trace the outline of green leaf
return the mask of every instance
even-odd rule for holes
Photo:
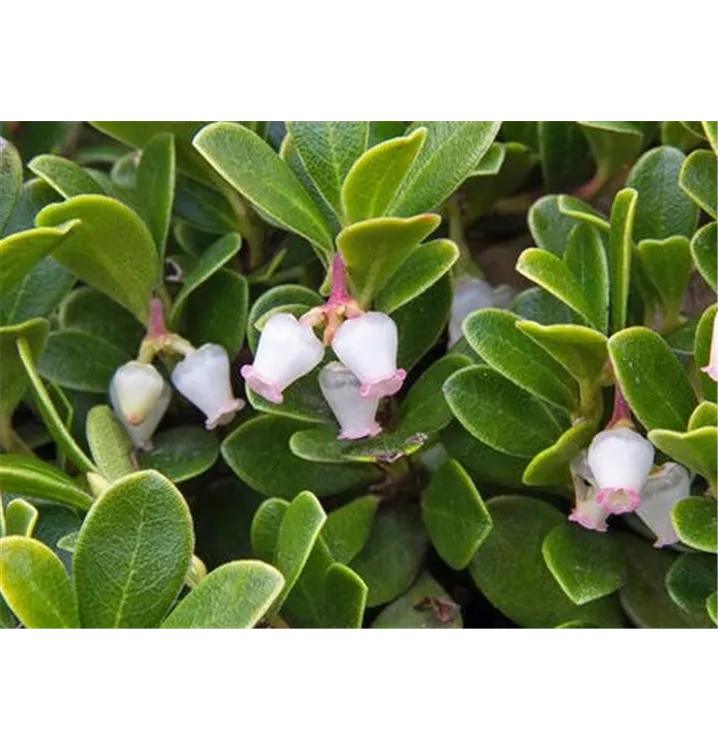
[[[242,241],[241,236],[235,232],[226,235],[215,242],[204,252],[195,266],[185,277],[182,288],[174,301],[170,318],[170,327],[175,328],[179,325],[183,308],[190,295],[218,271],[239,251]]]
[[[531,458],[537,453],[553,444],[561,435],[561,428],[549,409],[539,400],[487,366],[474,366],[462,370],[449,377],[443,387],[445,397],[453,414],[469,433],[496,450],[518,456]]]
[[[174,137],[171,133],[160,133],[155,135],[144,145],[141,159],[137,171],[136,202],[153,238],[159,256],[163,257],[171,219],[175,187],[175,160]]]
[[[351,569],[340,563],[332,564],[327,570],[324,579],[325,590],[322,611],[322,627],[336,629],[358,629],[362,627],[368,589],[362,579]]]
[[[660,428],[675,430],[685,429],[697,402],[687,374],[668,345],[657,333],[642,327],[633,327],[615,334],[608,342],[609,353],[616,377],[632,410],[644,426],[650,430]]]
[[[271,218],[307,239],[326,253],[331,254],[333,244],[326,222],[317,206],[292,171],[280,158],[267,143],[254,133],[238,124],[220,122],[206,127],[195,137],[193,142],[196,148],[224,179]]]
[[[46,154],[34,157],[27,166],[30,171],[38,177],[44,180],[58,193],[65,198],[70,198],[81,195],[103,195],[107,194],[102,186],[89,172],[68,159],[50,154]]]
[[[653,429],[648,434],[649,440],[661,450],[692,471],[700,474],[706,478],[714,489],[718,486],[718,427],[704,427],[688,432],[675,431],[664,429]]]
[[[216,436],[199,426],[180,426],[161,432],[153,437],[154,446],[151,451],[138,454],[139,467],[143,469],[154,469],[164,475],[174,483],[180,483],[205,473],[214,465],[219,455],[219,447]]]
[[[37,458],[15,454],[0,454],[0,483],[4,491],[24,495],[35,498],[41,498],[55,501],[83,511],[88,509],[93,504],[93,498],[77,486],[66,474],[45,462]]]
[[[710,401],[702,401],[696,408],[692,414],[688,426],[688,430],[690,431],[705,427],[715,426],[718,422],[718,405]]]
[[[565,304],[543,289],[538,287],[532,287],[516,295],[508,308],[523,319],[536,322],[542,325],[561,324],[573,324],[585,319],[575,313]]]
[[[647,276],[657,291],[666,315],[671,319],[678,319],[693,270],[693,265],[689,240],[684,237],[673,237],[665,240],[644,240],[639,243],[637,252]]]
[[[718,151],[718,123],[715,121],[703,121],[701,124],[706,137],[710,144],[714,152]]]
[[[422,517],[432,544],[441,558],[454,570],[460,570],[467,567],[476,551],[492,530],[492,521],[481,496],[469,476],[460,464],[453,460],[448,460],[432,477],[422,499]]]
[[[609,242],[608,260],[610,280],[610,317],[611,331],[616,332],[625,329],[631,272],[632,246],[632,239],[638,194],[634,189],[625,188],[617,194],[612,205],[611,214],[611,228]]]
[[[389,279],[412,254],[423,240],[437,228],[441,221],[439,216],[432,214],[424,214],[407,219],[395,218],[383,218],[371,219],[351,225],[338,235],[336,242],[346,264],[349,278],[360,305],[367,306],[378,292],[382,289]]]
[[[417,297],[426,291],[452,268],[459,256],[458,248],[451,240],[439,239],[421,245],[408,255],[406,259],[390,277],[374,300],[374,308],[389,314]]]
[[[367,606],[372,607],[391,601],[405,592],[417,577],[425,554],[428,548],[428,541],[422,525],[419,508],[414,505],[383,509],[376,516],[370,537],[364,548],[352,562],[352,569],[362,578],[369,588],[367,599]]]
[[[563,257],[571,230],[580,225],[580,221],[566,214],[560,210],[560,199],[564,196],[546,195],[534,202],[528,212],[528,223],[531,234],[538,248],[549,252],[559,257]]]
[[[409,217],[436,208],[464,182],[488,150],[499,130],[501,122],[477,121],[426,121],[415,123],[413,129],[426,128],[427,132],[425,143],[394,198],[386,209],[386,215]]]
[[[94,459],[102,475],[111,482],[134,472],[136,467],[133,461],[133,444],[124,426],[118,421],[109,407],[104,405],[99,405],[92,408],[88,414],[86,427],[88,443]]]
[[[627,577],[624,585],[619,594],[622,606],[628,617],[637,627],[663,629],[706,628],[712,626],[706,612],[687,612],[676,605],[667,592],[665,584],[666,575],[678,556],[668,550],[657,550],[645,541],[632,534],[622,533],[618,536],[627,562]]]
[[[292,627],[307,628],[318,628],[325,627],[324,619],[328,614],[333,621],[344,620],[343,627],[347,627],[346,619],[362,615],[356,611],[354,604],[358,605],[356,594],[346,590],[350,587],[357,589],[358,580],[350,581],[343,576],[341,580],[331,577],[327,580],[327,575],[334,561],[322,539],[318,537],[304,567],[283,608],[282,615]],[[334,588],[337,584],[340,588],[334,602],[328,601],[335,595]]]
[[[718,291],[718,255],[716,251],[718,244],[718,223],[712,222],[698,230],[691,240],[690,249],[693,260],[699,272],[714,291]]]
[[[224,234],[234,231],[237,227],[237,219],[226,197],[217,191],[179,173],[176,177],[174,200],[172,208],[175,216],[201,230],[218,234]]]
[[[587,223],[599,230],[602,236],[610,233],[610,222],[599,210],[579,199],[570,195],[559,195],[557,203],[558,211],[562,216],[577,220],[581,222]],[[563,230],[566,235],[563,240],[564,245],[569,234],[576,225],[565,223],[565,218],[562,222],[558,222],[554,217],[553,222],[559,224],[564,223]],[[548,196],[547,198],[555,198],[555,196]],[[540,199],[535,206],[542,200],[548,199]],[[549,246],[544,249],[551,249]]]
[[[608,595],[616,591],[623,585],[624,571],[624,563],[620,547],[610,534],[602,534],[586,530],[575,524],[567,522],[550,531],[543,541],[542,552],[546,564],[560,587],[573,603],[580,606]]]
[[[684,154],[677,149],[669,146],[662,146],[646,152],[638,161],[628,177],[627,186],[635,189],[638,194],[635,212],[635,224],[633,234],[635,241],[646,239],[660,240],[679,235],[690,237],[694,230],[697,218],[696,208],[679,188],[679,175],[685,160]]]
[[[578,403],[578,393],[575,382],[567,371],[549,354],[518,327],[519,317],[508,311],[493,309],[475,311],[464,321],[463,328],[466,339],[480,357],[503,376],[532,394],[568,411],[573,411]]]
[[[689,497],[678,502],[672,510],[671,515],[677,533],[682,542],[695,549],[705,552],[718,553],[718,515],[716,502],[713,498],[703,497]]]
[[[452,600],[444,589],[429,574],[424,573],[404,595],[384,609],[372,623],[371,628],[388,629],[451,629],[462,628],[463,625],[459,606]]]
[[[370,128],[368,146],[372,147],[383,141],[403,135],[404,131],[406,130],[407,122],[403,121],[371,121]]]
[[[193,547],[192,519],[184,498],[170,482],[157,472],[146,470],[118,480],[93,505],[82,526],[73,560],[73,570],[81,621],[84,628],[145,628],[157,626],[179,593],[189,568]]]
[[[688,553],[682,555],[673,563],[666,576],[666,588],[671,599],[683,610],[705,612],[707,598],[716,591],[716,556],[705,554]]]
[[[374,467],[348,465],[336,466],[304,461],[292,454],[289,448],[289,439],[303,424],[287,418],[266,415],[254,418],[245,422],[226,438],[221,447],[222,455],[232,470],[249,486],[268,495],[293,496],[307,488],[320,497],[345,491],[361,486],[378,478]]]
[[[46,427],[66,457],[72,461],[78,469],[85,472],[98,470],[75,441],[66,424],[69,420],[63,418],[58,412],[52,399],[41,380],[36,369],[34,360],[35,356],[32,346],[26,339],[20,339],[17,343],[17,350],[34,395],[34,403],[40,414]]]
[[[716,626],[718,623],[718,594],[715,592],[709,596],[706,601],[706,610],[710,618]]]
[[[342,211],[341,189],[345,179],[353,165],[366,149],[369,135],[369,121],[287,121],[287,127],[304,166],[325,200],[341,215]]]
[[[4,231],[0,231],[0,236],[7,236],[33,228],[35,224],[35,216],[44,206],[58,201],[58,194],[44,181],[37,179],[31,179],[24,183],[14,208],[6,223]]]
[[[21,498],[16,498],[8,503],[4,511],[5,519],[5,523],[4,536],[10,536],[17,535],[21,536],[32,537],[35,526],[39,515],[37,509],[25,500]]]
[[[539,150],[546,189],[551,192],[572,188],[581,184],[591,176],[590,151],[587,139],[583,131],[575,121],[539,121],[538,126]]]
[[[369,495],[358,498],[328,514],[326,522],[322,530],[322,537],[332,555],[338,563],[349,564],[363,548],[368,540],[380,500],[377,496]]]
[[[571,230],[564,256],[564,262],[575,278],[580,289],[591,306],[591,319],[603,333],[608,329],[609,283],[609,273],[606,253],[601,236],[595,228],[585,223]]]
[[[45,350],[37,365],[40,376],[60,386],[84,392],[104,394],[108,392],[111,379],[117,369],[128,361],[126,352],[105,340],[79,330],[63,330],[50,333]],[[87,357],[89,352],[93,353],[91,357]]]
[[[143,323],[147,321],[149,303],[153,290],[160,280],[160,264],[152,237],[141,219],[128,207],[116,200],[103,196],[79,196],[58,204],[52,204],[43,209],[35,219],[39,227],[58,226],[72,220],[80,222],[54,252],[55,259],[85,282],[106,294],[131,312]]]
[[[341,202],[344,214],[350,223],[382,216],[396,194],[423,146],[427,135],[427,128],[418,128],[409,135],[384,141],[373,147],[356,160],[347,175],[341,189]]]
[[[223,267],[213,275],[189,296],[186,305],[184,329],[189,339],[197,346],[207,343],[215,343],[224,347],[232,360],[240,352],[244,341],[249,301],[249,291],[247,279],[234,271]]]
[[[600,599],[578,607],[566,596],[544,562],[542,551],[543,541],[553,529],[565,523],[565,516],[545,501],[519,496],[502,496],[490,500],[487,505],[494,523],[492,532],[481,546],[471,562],[470,572],[477,586],[495,607],[517,624],[529,628],[549,628],[574,620],[604,627],[619,627],[623,621],[614,597]]]
[[[145,333],[144,329],[133,316],[102,293],[89,287],[81,287],[74,290],[64,299],[59,311],[60,327],[84,332],[111,344],[126,353],[128,360],[135,357]]]
[[[484,176],[494,176],[499,172],[506,158],[506,151],[505,144],[501,143],[493,143],[477,164],[469,177]]]
[[[26,537],[15,536],[0,539],[0,590],[3,596],[25,627],[34,629],[79,628],[77,605],[68,576],[60,560],[42,543]]]
[[[690,154],[684,161],[680,171],[679,182],[682,189],[697,205],[714,219],[718,218],[717,198],[718,184],[718,159],[715,153],[707,150],[697,150]]]
[[[707,374],[701,370],[709,364],[716,317],[718,306],[714,304],[705,310],[700,319],[696,330],[693,353],[699,384],[705,399],[716,401],[718,392],[718,384]]]
[[[0,137],[0,238],[9,221],[22,190],[23,180],[22,162],[15,146],[4,138]]]
[[[523,482],[529,486],[555,486],[570,485],[570,463],[580,450],[587,448],[598,429],[598,425],[590,420],[581,420],[574,424],[551,446],[536,454],[526,468],[522,478]]]
[[[18,325],[0,328],[0,360],[2,364],[0,371],[0,420],[9,423],[13,412],[23,397],[29,385],[27,376],[17,349],[18,342],[24,339],[34,358],[40,357],[46,345],[48,330],[48,324],[46,320],[40,319],[34,319]]]
[[[271,566],[259,561],[242,560],[228,563],[214,570],[186,597],[179,603],[162,624],[161,628],[188,629],[246,629],[253,628],[264,616],[281,591],[284,581],[282,575]]]
[[[262,503],[257,510],[252,520],[251,529],[251,546],[255,555],[266,562],[272,562],[274,558],[281,524],[289,505],[287,501],[277,498],[270,498]]]
[[[598,174],[602,179],[607,179],[619,172],[623,168],[628,167],[639,153],[643,144],[644,137],[643,130],[634,122],[609,122],[581,121],[579,123],[588,141],[597,164]]]
[[[579,381],[594,382],[600,375],[605,365],[608,356],[606,336],[592,329],[576,325],[552,325],[546,326],[530,321],[521,321],[516,324],[519,329],[547,351],[560,364]]]

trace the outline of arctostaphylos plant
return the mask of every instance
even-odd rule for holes
[[[12,628],[462,628],[712,628],[716,620],[716,473],[718,346],[716,342],[716,122],[285,122],[4,122],[0,142],[0,481],[0,626]]]

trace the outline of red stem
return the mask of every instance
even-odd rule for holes
[[[607,427],[609,429],[615,426],[619,423],[624,422],[632,423],[631,410],[621,390],[620,386],[616,382],[615,386],[614,403],[613,412],[609,423]]]
[[[164,308],[161,300],[157,298],[153,298],[150,302],[150,312],[148,326],[148,338],[155,339],[168,335],[165,323],[164,312]]]
[[[331,292],[328,301],[329,304],[340,304],[353,301],[348,291],[347,281],[346,266],[341,254],[337,251],[332,261],[332,283]]]

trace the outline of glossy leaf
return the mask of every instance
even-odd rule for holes
[[[598,425],[590,420],[581,420],[572,425],[553,445],[536,454],[526,468],[522,478],[524,483],[529,486],[561,486],[570,485],[570,476],[569,467],[571,462],[580,450],[587,448],[598,429]]]
[[[698,270],[709,285],[716,291],[718,290],[718,226],[717,222],[711,222],[697,231],[691,240],[690,249],[693,260]]]
[[[678,502],[674,507],[671,514],[676,531],[682,542],[695,549],[714,554],[718,553],[718,515],[716,502],[713,498],[705,497],[689,497]]]
[[[380,498],[373,495],[358,498],[328,514],[326,522],[322,530],[322,537],[332,555],[337,562],[347,564],[358,554],[365,545],[370,535],[373,523],[379,504]]]
[[[649,440],[659,449],[687,468],[704,476],[711,484],[713,488],[718,487],[718,428],[714,426],[701,428],[687,432],[674,431],[665,429],[653,429],[648,434]]]
[[[492,530],[492,521],[481,496],[463,467],[457,461],[449,460],[433,475],[422,499],[422,517],[433,546],[444,561],[453,569],[460,570],[468,565],[476,551]]]
[[[625,188],[616,195],[611,210],[611,227],[609,241],[608,259],[610,283],[610,327],[613,332],[619,331],[624,328],[626,324],[629,288],[631,275],[632,241],[638,194],[634,189]]]
[[[462,628],[462,620],[460,608],[434,578],[425,572],[405,594],[382,610],[370,627],[379,629],[451,629]]]
[[[716,559],[714,555],[688,553],[682,555],[673,563],[666,576],[666,588],[672,600],[681,608],[688,611],[705,611],[707,598],[716,591]]]
[[[152,237],[141,219],[129,208],[116,200],[102,196],[78,196],[62,203],[49,205],[38,214],[36,221],[39,227],[57,226],[72,220],[81,221],[54,252],[55,259],[84,281],[106,294],[131,312],[142,322],[147,322],[149,300],[160,279],[160,264]]]
[[[608,345],[609,353],[614,370],[626,398],[635,415],[647,429],[657,429],[682,430],[686,427],[697,402],[686,372],[666,342],[656,333],[646,328],[638,327],[622,331],[611,338]]]
[[[189,480],[206,472],[214,465],[219,455],[219,446],[216,436],[199,426],[179,426],[154,435],[152,450],[138,454],[139,467],[143,469],[154,469],[164,475],[173,482],[178,483]]]
[[[21,536],[32,537],[35,526],[39,515],[36,508],[25,500],[21,498],[15,498],[9,502],[7,506],[4,510],[4,517],[5,527],[3,536],[11,536],[16,535]]]
[[[189,629],[244,629],[253,628],[264,616],[281,591],[284,581],[282,575],[271,566],[259,561],[242,560],[228,563],[210,572],[191,593],[180,602],[162,624],[162,628]]]
[[[144,628],[157,626],[180,591],[189,568],[193,545],[192,519],[184,498],[169,481],[153,470],[133,474],[114,483],[93,505],[82,526],[73,560],[73,570],[81,621],[84,628]]]
[[[45,181],[58,193],[65,198],[70,198],[81,195],[103,195],[107,194],[102,186],[89,172],[70,160],[53,154],[45,154],[36,157],[28,163],[28,169],[34,174]]]
[[[0,137],[0,238],[12,214],[21,192],[23,184],[22,162],[15,146],[4,138]]]
[[[153,238],[159,255],[163,257],[171,219],[175,187],[175,160],[174,137],[171,133],[157,133],[145,144],[137,170],[136,202]]]
[[[36,629],[59,628],[79,628],[79,623],[76,599],[66,572],[60,560],[42,543],[26,537],[15,536],[0,539],[0,592],[26,628]]]
[[[92,408],[88,414],[86,426],[87,438],[93,457],[101,474],[111,482],[136,471],[136,465],[133,459],[133,444],[125,428],[117,419],[108,406],[99,405]]]
[[[21,400],[30,384],[17,348],[18,342],[24,339],[33,358],[39,358],[42,354],[46,345],[48,330],[48,324],[46,320],[40,319],[34,319],[18,325],[0,328],[0,359],[2,363],[0,370],[0,419],[9,422],[13,412]]]
[[[422,148],[428,131],[424,128],[418,128],[407,136],[387,140],[376,145],[356,160],[347,175],[341,189],[341,202],[346,219],[352,223],[382,216],[393,199]]]
[[[681,168],[679,179],[680,185],[683,190],[697,205],[714,219],[718,218],[717,198],[718,184],[718,158],[715,153],[707,150],[697,150],[687,157]]]
[[[644,240],[639,243],[637,252],[647,276],[657,291],[666,315],[674,319],[679,319],[680,312],[683,305],[685,295],[693,270],[693,266],[689,241],[684,237],[674,237],[664,240]]]

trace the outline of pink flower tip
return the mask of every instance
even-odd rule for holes
[[[640,506],[640,496],[637,491],[616,487],[609,487],[599,491],[597,495],[597,502],[612,514],[617,515],[634,512]]]
[[[718,382],[718,365],[712,365],[712,364],[705,367],[701,368],[701,372],[706,374],[714,381]]]
[[[406,377],[406,371],[400,367],[392,374],[371,382],[366,382],[361,385],[360,394],[363,398],[372,399],[376,399],[396,394],[401,388]]]
[[[284,399],[282,392],[277,384],[262,377],[252,365],[244,365],[239,372],[246,382],[248,388],[272,403],[279,404],[283,403]]]
[[[231,422],[236,412],[240,411],[245,405],[244,401],[240,399],[231,399],[220,406],[218,411],[211,417],[206,420],[205,425],[207,430],[212,430],[221,425],[225,425]]]
[[[568,518],[568,520],[577,523],[587,530],[602,532],[606,532],[608,528],[604,520],[597,520],[574,509]]]
[[[361,428],[349,429],[345,429],[340,432],[339,437],[340,440],[357,440],[376,436],[382,432],[382,428],[378,423],[374,422],[373,424]]]

